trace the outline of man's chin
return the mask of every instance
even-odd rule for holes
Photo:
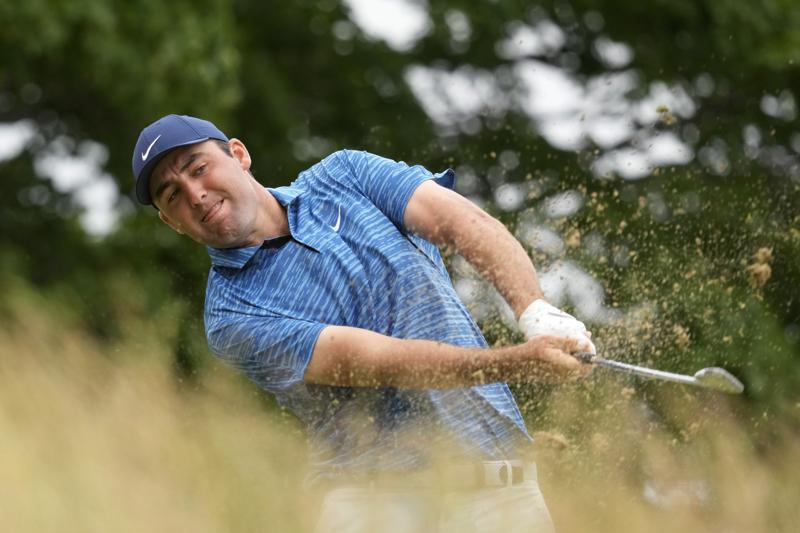
[[[238,235],[215,235],[213,236],[209,236],[205,241],[197,241],[208,246],[220,249],[225,249],[240,248],[244,246],[241,237]]]

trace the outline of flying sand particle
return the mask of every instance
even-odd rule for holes
[[[568,439],[563,434],[547,431],[539,431],[533,433],[533,437],[537,445],[542,447],[560,451],[568,449],[571,445]]]
[[[656,111],[659,113],[661,122],[667,125],[672,125],[677,123],[677,118],[672,114],[667,106],[662,104],[656,107]]]
[[[753,262],[747,265],[745,269],[748,275],[748,282],[753,289],[761,289],[771,277],[772,271],[770,264],[773,258],[772,248],[761,247],[753,256]]]

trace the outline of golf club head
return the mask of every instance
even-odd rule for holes
[[[696,372],[693,376],[696,382],[704,387],[730,394],[741,394],[744,390],[744,386],[738,379],[723,368],[715,367],[704,368]]]

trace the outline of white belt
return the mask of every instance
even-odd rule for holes
[[[443,482],[454,488],[467,488],[472,489],[515,486],[526,481],[537,480],[536,464],[532,461],[510,460],[501,460],[499,461],[486,461],[470,464],[464,464],[448,466],[437,471]]]
[[[385,488],[431,488],[453,490],[472,490],[484,488],[511,487],[529,481],[537,481],[536,462],[517,460],[499,460],[447,465],[439,468],[420,471],[384,473],[376,473],[370,476],[333,481],[333,485],[342,486]]]

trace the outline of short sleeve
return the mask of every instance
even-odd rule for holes
[[[410,166],[403,162],[399,162],[362,151],[344,150],[339,153],[341,157],[345,158],[358,188],[367,197],[398,227],[404,228],[404,215],[407,204],[417,187],[426,180],[432,179],[441,185],[452,189],[454,182],[454,174],[451,168],[435,175],[421,165]]]
[[[250,379],[263,388],[273,393],[285,390],[302,381],[307,366],[310,362],[317,339],[325,325],[320,323],[290,318],[271,316],[255,316],[243,314],[226,314],[219,317],[212,317],[206,324],[206,333],[210,349],[218,357],[244,372]]]

